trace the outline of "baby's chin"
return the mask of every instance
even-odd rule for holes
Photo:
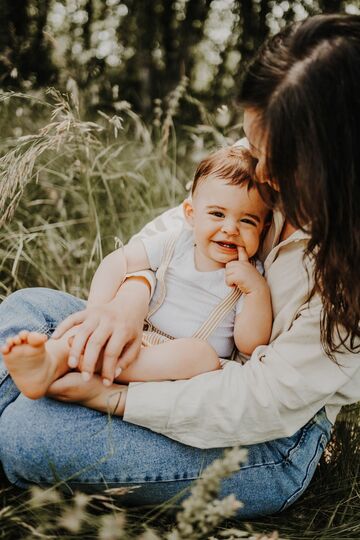
[[[225,267],[228,263],[233,261],[238,260],[238,258],[237,254],[233,254],[235,255],[229,255],[219,258],[216,262],[222,266]]]

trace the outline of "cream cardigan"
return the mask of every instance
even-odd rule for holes
[[[303,254],[308,238],[302,231],[297,231],[284,241],[278,243],[284,219],[280,213],[275,213],[274,220],[265,240],[263,257],[266,277],[271,290],[274,320],[270,345],[258,347],[244,365],[229,361],[223,370],[203,374],[186,381],[131,383],[128,392],[124,420],[145,427],[188,445],[202,448],[223,447],[239,444],[252,444],[290,436],[303,426],[324,406],[329,420],[333,423],[342,405],[360,401],[360,355],[345,351],[337,355],[337,364],[327,357],[320,344],[320,322],[321,303],[319,297],[314,297],[309,306],[307,302],[308,292],[311,287],[303,261]],[[182,222],[181,208],[177,208],[167,212],[145,227],[141,234],[153,234],[155,230],[162,230],[175,227]]]

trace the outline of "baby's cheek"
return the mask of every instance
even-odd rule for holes
[[[248,247],[247,252],[248,250],[248,256],[251,257],[255,255],[258,250],[260,243],[260,237],[258,233],[254,232],[253,234],[249,235],[248,240]]]

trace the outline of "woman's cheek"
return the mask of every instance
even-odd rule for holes
[[[269,182],[268,175],[266,168],[266,166],[263,159],[262,159],[258,161],[258,162],[255,169],[255,174],[258,182],[261,183],[265,183]]]
[[[260,160],[257,164],[256,168],[255,169],[255,175],[257,180],[260,184],[264,184],[266,183],[273,189],[278,192],[279,192],[279,187],[277,183],[277,182],[270,178],[270,175],[266,167],[266,163],[262,160]]]

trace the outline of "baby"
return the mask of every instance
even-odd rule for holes
[[[147,238],[136,240],[106,256],[93,277],[88,302],[104,303],[114,298],[127,273],[148,269],[156,271],[157,283],[144,328],[143,345],[137,358],[124,370],[115,370],[113,380],[103,379],[104,385],[109,386],[114,382],[125,382],[186,379],[202,373],[218,369],[231,357],[235,347],[243,354],[250,355],[257,346],[268,343],[271,334],[272,312],[269,288],[259,269],[261,265],[255,258],[265,229],[270,220],[270,212],[262,200],[253,182],[253,161],[248,151],[240,147],[228,147],[213,153],[201,162],[195,174],[191,197],[183,203],[186,226],[180,231],[169,231]],[[14,337],[8,339],[2,350],[5,362],[16,385],[27,396],[34,399],[44,396],[52,383],[72,368],[82,371],[84,380],[89,380],[93,373],[101,371],[102,357],[85,368],[69,355],[69,342],[76,331],[75,327],[59,339],[47,339],[46,335],[24,330]]]

